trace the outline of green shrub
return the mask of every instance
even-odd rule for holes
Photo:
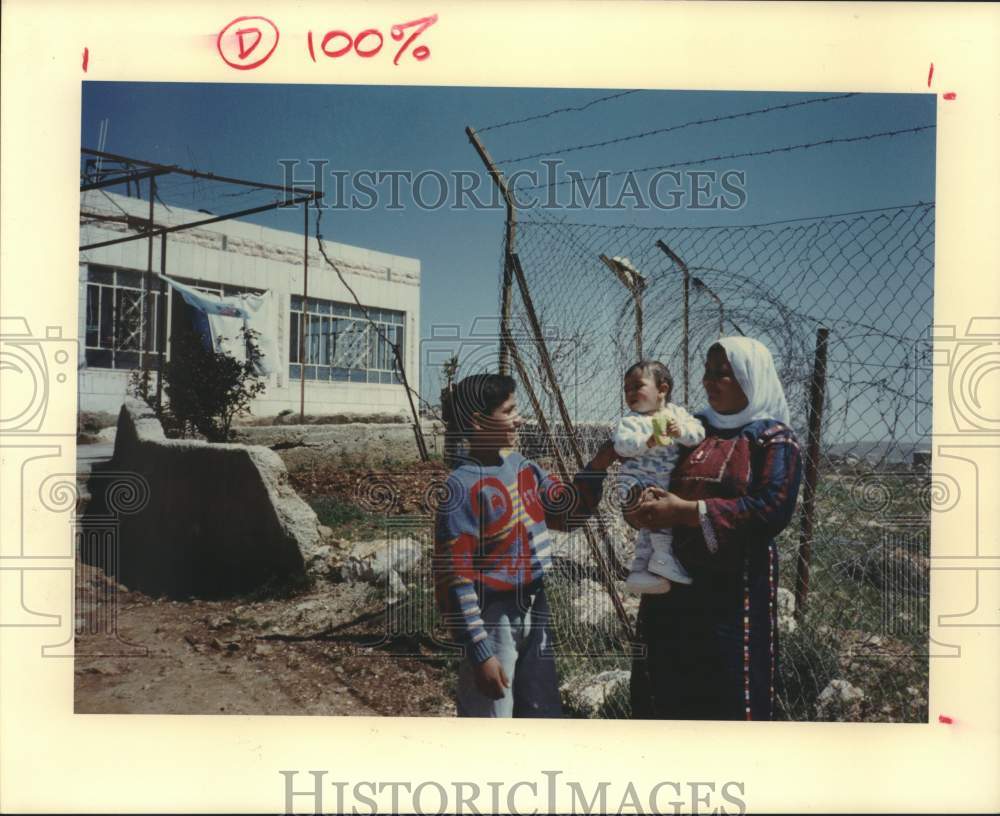
[[[184,333],[174,341],[172,358],[164,367],[164,391],[168,398],[170,414],[182,428],[193,428],[210,440],[218,442],[228,440],[234,417],[249,414],[251,401],[267,388],[257,369],[262,356],[256,342],[257,332],[244,328],[241,333],[247,348],[246,358],[242,363],[227,353],[206,349],[200,337],[192,333]]]
[[[155,411],[168,437],[184,437],[195,431],[214,443],[230,439],[232,422],[238,417],[249,415],[251,402],[267,388],[259,369],[263,356],[256,341],[260,333],[244,327],[240,334],[247,350],[245,361],[240,362],[230,354],[206,348],[200,336],[191,330],[175,335],[172,344],[172,357],[163,367],[163,390],[167,398],[167,404],[159,407],[154,400],[150,371],[133,369],[129,376],[127,390],[130,395],[142,400]]]

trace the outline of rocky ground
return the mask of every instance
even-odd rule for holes
[[[96,567],[78,563],[76,597],[75,711],[82,713],[207,714],[284,714],[452,716],[454,660],[431,642],[413,637],[385,637],[389,626],[386,598],[371,574],[316,580],[299,587],[270,587],[253,597],[212,600],[155,598],[119,584]],[[445,472],[439,464],[405,469],[394,475],[387,503],[384,474],[329,468],[316,468],[293,475],[294,487],[317,509],[333,542],[348,554],[356,541],[384,533],[386,517],[428,510],[424,496],[429,481]],[[113,416],[87,415],[80,428],[82,445],[113,439]]]
[[[385,642],[384,606],[365,584],[330,584],[285,598],[175,601],[151,597],[116,584],[97,569],[81,564],[77,574],[77,643],[75,705],[76,713],[393,715],[398,716],[448,716],[455,713],[448,682],[450,673],[446,660],[413,640]],[[107,634],[113,614],[117,616],[117,637]]]

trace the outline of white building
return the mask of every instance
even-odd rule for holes
[[[299,326],[302,322],[303,264],[303,235],[230,220],[167,234],[165,275],[202,290],[228,295],[244,292],[273,293],[272,328],[278,360],[266,380],[267,390],[253,402],[253,414],[263,416],[300,408]],[[190,326],[192,310],[172,287],[161,304],[159,277],[153,277],[149,302],[143,307],[143,277],[148,265],[149,240],[141,239],[80,252],[79,277],[79,409],[117,412],[125,395],[130,371],[142,368],[145,330],[151,328],[154,354],[149,366],[155,372],[161,343],[169,361],[173,336]],[[365,318],[348,291],[318,251],[314,234],[310,234],[305,352],[305,412],[311,414],[354,413],[409,413],[404,387],[396,382],[391,348]],[[407,377],[414,389],[420,381],[418,345],[420,298],[420,261],[324,240],[324,248],[387,337],[402,345]],[[112,240],[138,231],[124,223],[126,215],[145,220],[149,209],[148,201],[109,193],[90,192],[82,201],[80,246]],[[154,219],[159,227],[206,219],[206,214],[157,204]],[[160,271],[161,239],[153,239],[153,272]]]

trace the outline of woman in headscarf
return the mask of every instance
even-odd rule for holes
[[[643,596],[636,627],[647,654],[634,660],[631,685],[632,711],[635,718],[768,720],[774,716],[777,675],[777,603],[778,559],[774,538],[787,526],[795,509],[801,473],[799,446],[789,423],[788,406],[768,348],[755,339],[740,337],[722,338],[709,349],[703,380],[709,407],[698,413],[706,428],[706,439],[681,459],[672,476],[670,493],[653,488],[626,518],[639,528],[673,527],[675,554],[693,577],[692,585],[674,584],[669,594]]]

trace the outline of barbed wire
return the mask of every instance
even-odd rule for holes
[[[556,109],[540,114],[481,127],[476,129],[478,133],[494,130],[543,119],[569,112],[578,112],[586,110],[594,105],[640,92],[642,89],[634,89],[598,98],[579,106],[573,106]]]
[[[571,412],[577,442],[591,455],[622,411],[621,374],[637,356],[638,326],[634,296],[598,257],[627,257],[646,282],[640,297],[642,353],[662,360],[674,374],[674,399],[695,410],[700,403],[700,368],[707,348],[734,324],[771,347],[804,453],[818,328],[829,330],[812,555],[813,579],[808,609],[801,617],[781,616],[781,710],[788,719],[922,720],[926,704],[915,690],[926,692],[926,617],[904,618],[890,605],[914,584],[900,584],[902,564],[919,574],[926,554],[919,536],[909,544],[885,538],[881,511],[850,506],[851,481],[864,475],[902,480],[911,467],[894,464],[925,446],[930,427],[930,362],[914,358],[915,344],[926,338],[933,318],[934,203],[920,202],[748,226],[687,227],[581,224],[554,217],[518,219],[517,249],[559,386],[549,384],[537,342],[516,341],[529,383],[557,434],[549,440],[535,430],[524,439],[524,454],[545,462],[565,447],[556,402],[561,396]],[[557,536],[555,553],[573,569],[556,570],[552,593],[557,642],[567,687],[597,682],[610,670],[627,679],[628,659],[612,655],[627,648],[595,586],[587,582],[586,559],[573,539]],[[794,598],[799,524],[798,515],[779,540],[782,598]],[[866,690],[865,707],[831,712],[819,695],[834,678],[844,679]],[[614,501],[607,497],[602,516],[622,561],[631,555],[631,536]],[[683,271],[656,246],[661,239],[704,284],[689,290],[687,365],[683,359]],[[864,662],[843,658],[853,638],[873,638],[876,633],[892,647]],[[592,716],[628,716],[628,703],[621,686]],[[596,636],[577,623],[588,616],[600,617],[605,652],[588,651]],[[898,502],[908,501],[924,488],[919,471],[912,471],[915,482]],[[514,326],[525,320],[525,306],[515,295],[511,318]]]
[[[855,215],[904,210],[923,207],[935,207],[935,200],[905,204],[896,204],[883,207],[871,208],[833,213],[829,213],[765,222],[760,222],[742,225],[736,225],[740,228],[758,228],[809,221],[826,220]],[[606,223],[570,221],[568,217],[563,219],[553,218],[546,219],[531,217],[532,223],[539,225],[550,225],[580,227],[603,228],[609,227]],[[642,231],[650,233],[658,233],[662,231],[662,226],[658,225],[649,226],[635,225],[613,227],[615,228]],[[698,230],[729,230],[735,227],[731,224],[725,225],[699,225]]]
[[[494,163],[501,165],[547,156],[557,155],[618,144],[676,131],[691,127],[705,125],[777,112],[804,106],[841,100],[856,96],[857,92],[836,95],[766,107],[749,111],[704,118],[666,127],[649,130],[603,141],[552,149],[518,157],[499,159]]]
[[[518,190],[525,191],[562,186],[568,184],[576,184],[621,176],[632,173],[636,174],[661,170],[666,170],[739,158],[747,158],[772,155],[838,144],[846,144],[917,133],[936,128],[935,124],[881,132],[851,137],[842,137],[779,147],[764,150],[716,155],[666,164],[604,172],[591,176],[567,179],[560,181],[541,184],[520,186]]]

